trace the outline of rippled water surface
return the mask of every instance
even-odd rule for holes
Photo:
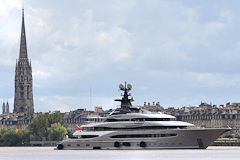
[[[203,160],[201,159],[207,160],[211,159],[212,160],[216,159],[217,160],[236,160],[240,159],[240,147],[209,147],[205,150],[189,149],[185,150],[181,149],[182,150],[119,150],[60,150],[56,150],[52,147],[0,147],[0,160],[41,160],[70,160],[72,159],[77,160],[81,160],[85,159],[88,160],[92,159],[103,160],[118,160],[122,159],[127,160],[143,160],[141,159],[155,160]]]

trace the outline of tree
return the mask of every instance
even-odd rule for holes
[[[29,131],[25,130],[23,130],[19,129],[18,132],[14,129],[12,128],[3,128],[5,129],[0,129],[0,146],[17,146],[29,144]]]
[[[65,125],[66,127],[66,124],[64,120],[63,121],[62,116],[60,112],[55,112],[57,113],[47,113],[40,115],[33,120],[29,125],[30,133],[31,131],[30,139],[33,140],[42,140],[43,137],[49,138],[48,133],[49,135],[49,128],[53,127],[52,126],[52,124],[58,124],[66,130]],[[61,136],[60,139],[62,139]],[[51,137],[53,136],[52,134]]]
[[[48,133],[47,134],[47,129],[49,124],[48,119],[48,114],[43,114],[41,115],[40,115],[34,119],[33,120],[29,125],[30,132],[32,133],[32,138],[33,136],[34,140],[42,140],[42,137],[47,137]]]
[[[5,130],[6,129],[0,129],[0,145],[2,145],[4,141],[3,137]]]
[[[11,128],[0,129],[0,146],[16,146],[29,144],[30,140],[40,140],[44,137],[48,138],[48,140],[62,140],[67,133],[67,131],[65,127],[66,125],[65,121],[63,120],[60,112],[58,112],[51,114],[47,113],[37,116],[29,125],[29,130],[25,130],[17,129],[18,130]]]
[[[63,139],[67,133],[67,132],[66,128],[59,123],[54,123],[54,125],[53,123],[49,129],[48,127],[48,140],[58,141]]]
[[[51,125],[55,123],[59,123],[63,126],[66,127],[66,123],[62,118],[62,116],[60,112],[56,112],[52,114],[50,114],[52,113],[48,114],[49,127],[51,127]]]
[[[21,140],[21,144],[24,145],[29,144],[30,140],[30,131],[28,130],[20,130],[19,129],[18,134]]]
[[[21,145],[21,140],[18,134],[16,134],[16,131],[12,128],[6,128],[8,129],[3,129],[2,141],[1,145],[6,146],[12,146]]]

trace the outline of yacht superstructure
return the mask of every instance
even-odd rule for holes
[[[120,90],[124,91],[122,99],[116,99],[115,101],[121,101],[121,108],[116,109],[106,118],[105,122],[97,123],[93,123],[81,126],[81,130],[77,131],[73,134],[75,138],[68,138],[62,141],[57,147],[59,149],[156,149],[179,148],[194,148],[205,149],[212,142],[225,132],[231,130],[228,128],[195,128],[193,124],[180,121],[176,121],[174,116],[161,113],[154,113],[134,107],[132,105],[133,98],[129,98],[130,94],[129,93],[132,87],[129,83],[127,86],[125,82],[125,86],[121,84],[119,86]]]

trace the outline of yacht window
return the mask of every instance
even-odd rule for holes
[[[68,138],[74,139],[78,139],[78,136],[72,136]]]
[[[131,119],[108,119],[105,121],[110,122],[124,121],[131,121]]]
[[[91,138],[98,137],[98,135],[82,135],[81,138]]]
[[[105,121],[110,122],[125,121],[170,121],[170,118],[140,118],[126,119],[112,119],[110,118]]]
[[[106,127],[96,127],[95,126],[94,131],[101,131],[116,130],[133,130],[131,129],[138,130],[143,130],[150,129],[148,130],[155,129],[178,129],[176,128],[181,129],[186,128],[186,126],[144,126],[140,127],[134,127],[136,128],[132,127],[128,128],[127,127],[123,128],[116,128],[110,127],[112,128]]]
[[[110,137],[113,138],[145,138],[160,137],[166,137],[177,136],[177,134],[126,134],[124,135],[115,135]]]
[[[94,131],[94,127],[83,127],[82,130],[85,131]]]
[[[145,121],[170,121],[170,118],[145,118]]]

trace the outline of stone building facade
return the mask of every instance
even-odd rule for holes
[[[95,111],[88,111],[85,109],[79,109],[72,111],[64,113],[63,114],[63,118],[65,121],[67,125],[67,129],[72,132],[76,131],[81,125],[91,123],[100,122],[104,121],[104,117],[109,114],[108,112],[104,112],[104,111],[99,112],[99,109],[95,107]]]
[[[177,120],[184,121],[194,124],[196,127],[215,128],[227,128],[229,127],[233,129],[224,135],[223,136],[227,135],[231,135],[234,137],[240,137],[240,107],[239,103],[226,104],[226,106],[222,105],[221,104],[218,108],[216,105],[211,105],[206,103],[202,103],[198,106],[190,107],[183,107],[178,109],[176,108],[171,108],[165,109],[164,113],[170,114],[175,116]]]

